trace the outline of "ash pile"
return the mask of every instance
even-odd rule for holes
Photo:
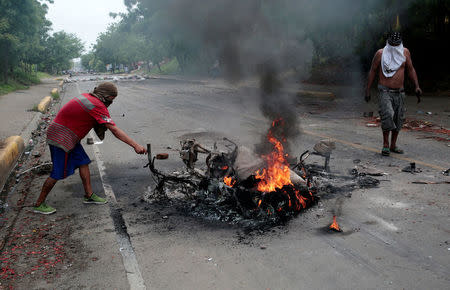
[[[301,212],[317,203],[321,192],[329,193],[330,188],[337,193],[342,190],[336,185],[331,185],[339,180],[338,176],[333,175],[328,172],[330,155],[334,144],[323,142],[313,153],[325,157],[325,163],[323,167],[304,164],[310,153],[306,151],[294,162],[288,163],[289,156],[284,152],[283,144],[269,130],[267,137],[273,148],[270,154],[259,156],[247,147],[239,146],[231,140],[224,138],[219,142],[215,142],[212,149],[207,149],[193,139],[181,140],[180,156],[185,165],[183,170],[166,173],[156,168],[155,161],[159,159],[166,159],[166,155],[160,154],[152,156],[150,144],[148,146],[149,168],[156,184],[155,188],[144,197],[148,202],[168,202],[187,214],[209,221],[217,221],[240,226],[248,230],[265,229],[284,224]],[[378,180],[372,178],[372,182],[367,182],[367,177],[358,175],[343,178],[347,183],[341,188],[347,191],[358,188],[362,185],[376,186]],[[200,153],[206,156],[203,166],[195,167]]]

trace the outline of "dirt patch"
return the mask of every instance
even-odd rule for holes
[[[72,216],[68,216],[55,218],[50,218],[45,216],[37,217],[30,210],[26,210],[25,214],[17,220],[0,254],[0,266],[1,268],[0,277],[3,281],[1,285],[15,288],[20,281],[20,286],[29,289],[33,288],[39,285],[41,287],[47,287],[53,284],[56,279],[64,272],[77,268],[83,267],[80,261],[84,260],[87,256],[82,248],[82,243],[71,238],[72,227],[68,226],[60,226],[61,222],[67,225]]]
[[[45,117],[38,128],[32,134],[34,143],[27,147],[26,151],[39,153],[34,156],[25,153],[18,161],[18,165],[5,186],[1,196],[2,207],[0,214],[0,287],[29,289],[34,288],[49,288],[64,273],[85,267],[83,262],[87,257],[87,253],[83,246],[82,241],[72,238],[73,229],[70,222],[74,216],[38,216],[31,211],[35,196],[30,193],[39,191],[43,181],[41,175],[48,172],[49,166],[38,166],[46,163],[39,158],[45,152],[46,146],[44,130],[51,118]]]

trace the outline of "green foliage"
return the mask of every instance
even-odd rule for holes
[[[26,86],[40,82],[40,78],[37,74],[37,68],[53,73],[57,73],[62,70],[70,68],[71,64],[71,59],[79,56],[83,47],[80,40],[73,35],[62,32],[58,32],[50,36],[49,33],[51,22],[46,19],[46,15],[48,8],[46,3],[53,3],[53,0],[22,0],[18,1],[0,0],[0,83],[3,92],[26,87]]]
[[[55,33],[45,41],[44,59],[40,65],[44,71],[49,72],[56,74],[61,72],[61,71],[70,69],[72,65],[72,59],[80,56],[83,49],[83,45],[80,39],[73,34],[70,34],[63,31]]]
[[[52,75],[51,75],[47,73],[38,71],[36,74],[36,75],[39,80],[52,78]]]
[[[32,108],[28,110],[34,112],[39,112],[38,105],[39,104],[34,104]]]
[[[11,72],[20,64],[24,67],[27,73],[31,73],[31,63],[38,63],[41,59],[41,53],[43,49],[43,42],[51,23],[45,17],[47,10],[46,4],[42,4],[36,0],[9,1],[1,0],[0,3],[0,34],[0,81],[7,82],[11,76]]]
[[[58,91],[54,93],[52,91],[51,96],[53,100],[58,100],[60,97],[60,95]]]
[[[23,84],[28,86],[29,85],[36,84],[40,83],[40,80],[36,73],[29,73],[23,69],[17,68],[16,68],[11,75],[12,75],[13,79]]]
[[[8,94],[9,93],[17,90],[26,89],[29,87],[17,82],[12,80],[11,82],[0,84],[0,95]]]

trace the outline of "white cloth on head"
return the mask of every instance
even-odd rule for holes
[[[387,42],[383,50],[381,59],[382,71],[385,77],[392,77],[406,60],[406,58],[404,55],[404,48],[402,43],[397,46],[392,46]]]

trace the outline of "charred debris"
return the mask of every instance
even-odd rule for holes
[[[355,173],[345,176],[336,175],[329,172],[329,162],[331,151],[335,146],[329,141],[322,141],[316,144],[313,152],[306,151],[294,162],[289,164],[281,142],[277,140],[270,129],[267,136],[273,147],[272,152],[266,155],[258,156],[253,151],[226,138],[219,142],[224,149],[219,149],[216,141],[211,150],[191,139],[181,141],[180,157],[186,166],[181,170],[167,173],[157,169],[155,160],[164,159],[159,155],[152,156],[150,143],[148,146],[148,167],[157,186],[144,198],[149,202],[167,202],[177,206],[179,210],[193,216],[214,222],[218,221],[242,227],[247,230],[262,230],[283,224],[318,202],[319,197],[329,197],[334,194],[347,194],[356,188],[373,187],[378,185],[379,181],[372,177]],[[325,157],[325,166],[305,163],[310,153]],[[197,169],[195,166],[200,154],[206,154],[205,164]]]

